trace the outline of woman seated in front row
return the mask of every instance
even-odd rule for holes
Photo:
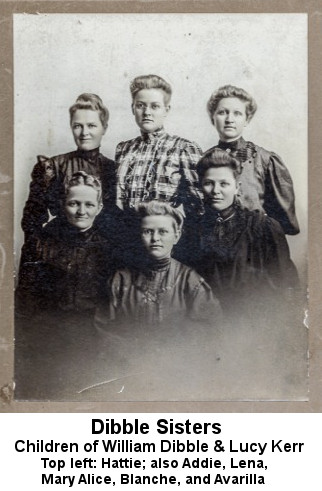
[[[32,236],[33,245],[30,249],[28,260],[21,264],[17,296],[17,307],[21,313],[34,313],[46,311],[83,312],[93,312],[102,293],[102,289],[111,271],[113,260],[113,250],[110,241],[102,236],[96,225],[96,218],[103,208],[102,199],[102,187],[99,179],[82,171],[73,174],[66,186],[64,203],[62,204],[63,214],[55,218],[39,231]]]
[[[281,298],[285,291],[289,291],[297,285],[297,273],[294,265],[290,258],[289,248],[283,231],[279,223],[259,210],[249,210],[241,205],[236,198],[239,192],[241,167],[239,162],[228,153],[220,148],[214,148],[204,154],[198,164],[197,169],[202,190],[204,194],[205,212],[200,224],[198,244],[194,252],[195,266],[212,288],[213,292],[220,300],[225,315],[236,315],[240,318],[242,314],[252,315],[256,309],[261,309],[275,298]]]
[[[149,374],[157,372],[165,376],[165,370],[173,375],[177,368],[184,370],[198,366],[205,357],[205,350],[210,349],[217,329],[221,329],[221,308],[218,301],[213,295],[210,288],[203,278],[191,268],[179,262],[171,257],[173,247],[180,239],[183,222],[182,213],[167,203],[153,201],[138,206],[136,228],[141,240],[141,250],[135,267],[118,270],[112,279],[110,287],[110,295],[106,302],[105,308],[98,309],[95,317],[97,329],[107,341],[108,350],[103,355],[117,373],[128,373],[131,369],[142,370]]]

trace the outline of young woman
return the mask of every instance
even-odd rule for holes
[[[217,332],[221,327],[221,308],[218,301],[212,294],[210,287],[201,276],[192,269],[171,257],[173,248],[180,238],[183,220],[181,213],[167,203],[162,203],[153,201],[139,206],[137,210],[137,228],[141,241],[141,251],[137,256],[136,267],[117,270],[111,281],[110,292],[106,302],[106,308],[97,309],[95,320],[96,326],[102,337],[102,344],[106,346],[98,357],[106,360],[106,366],[110,367],[108,378],[135,375],[126,385],[128,391],[129,385],[147,389],[149,394],[154,390],[160,395],[163,386],[177,394],[191,379],[189,374],[200,382],[204,375],[204,363],[207,356],[213,361],[215,357],[214,344]]]
[[[157,75],[143,75],[135,78],[131,83],[130,88],[132,99],[132,112],[142,135],[131,140],[118,143],[115,159],[117,168],[117,204],[122,209],[134,208],[140,203],[155,200],[166,202],[175,207],[182,205],[187,216],[200,211],[201,199],[198,187],[198,178],[196,172],[196,165],[202,153],[200,147],[196,144],[178,136],[169,135],[164,128],[165,120],[169,113],[172,89],[169,83]]]
[[[32,243],[25,263],[21,265],[19,277],[18,294],[18,299],[24,300],[22,304],[34,312],[45,310],[82,311],[93,311],[103,292],[103,288],[112,267],[113,253],[112,241],[102,237],[98,228],[94,221],[103,208],[102,199],[102,189],[100,181],[95,177],[81,171],[74,173],[66,186],[66,192],[62,207],[65,216],[58,216],[48,223],[41,232],[33,236]]]
[[[220,299],[225,312],[248,313],[254,306],[263,305],[268,301],[267,295],[279,298],[290,288],[297,286],[297,275],[295,267],[290,258],[289,250],[284,233],[279,223],[260,210],[250,210],[242,206],[237,198],[240,190],[242,173],[240,163],[227,152],[219,148],[215,148],[205,153],[198,165],[198,173],[202,190],[204,194],[205,213],[201,220],[199,234],[199,253],[195,253],[199,264],[198,269],[212,288],[215,295]]]
[[[263,210],[271,217],[278,221],[286,234],[294,235],[300,232],[295,212],[295,200],[292,180],[288,170],[279,156],[243,139],[242,135],[245,128],[249,123],[257,110],[256,102],[244,89],[230,85],[226,85],[215,91],[211,96],[207,105],[209,116],[219,135],[220,141],[216,147],[225,150],[242,163],[240,176],[241,186],[238,192],[238,200],[248,208],[254,210]]]
[[[108,216],[115,202],[115,169],[114,162],[101,154],[99,150],[102,138],[108,126],[109,112],[98,95],[87,93],[79,95],[76,101],[69,109],[70,117],[70,124],[77,150],[50,158],[40,155],[32,172],[29,195],[23,211],[22,226],[25,233],[25,242],[31,235],[40,231],[43,225],[48,222],[50,215],[56,216],[61,214],[62,210],[60,205],[64,196],[64,186],[75,172],[82,171],[100,178],[102,185],[102,195],[104,210],[100,217],[101,221]]]
[[[96,222],[102,208],[102,187],[98,178],[79,171],[73,175],[66,185],[64,198],[61,207],[62,213],[43,227],[41,233],[33,234],[25,263],[21,264],[16,299],[16,311],[15,334],[16,341],[15,362],[15,378],[17,385],[16,397],[42,399],[74,397],[76,391],[86,379],[88,373],[95,369],[95,332],[93,324],[94,313],[101,297],[106,298],[105,287],[109,277],[113,271],[113,247],[107,238],[102,236]]]

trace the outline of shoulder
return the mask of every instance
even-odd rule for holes
[[[175,275],[179,278],[184,281],[185,285],[189,287],[190,289],[199,288],[201,285],[206,283],[202,276],[201,276],[192,268],[172,258],[171,261],[171,266],[175,271]]]
[[[276,153],[272,151],[270,151],[262,147],[251,142],[247,142],[245,143],[249,144],[253,146],[254,155],[255,159],[256,157],[261,159],[264,163],[267,163],[267,165],[277,163],[283,164],[281,157]]]
[[[189,140],[185,138],[177,136],[178,135],[168,135],[167,133],[167,137],[168,141],[172,142],[173,144],[174,145],[182,149],[182,150],[193,151],[197,153],[202,154],[202,150],[200,146],[195,142]]]
[[[111,167],[115,166],[115,164],[114,160],[110,159],[101,153],[99,153],[99,157],[103,164],[108,166]]]
[[[248,224],[250,225],[253,231],[259,234],[264,234],[267,232],[273,232],[280,235],[284,236],[285,235],[281,226],[278,221],[271,217],[267,215],[264,211],[260,210],[251,210],[245,209],[241,211],[243,212]]]
[[[128,148],[133,146],[141,142],[142,140],[141,136],[138,136],[138,137],[128,140],[119,142],[116,147],[116,151],[121,151]]]
[[[59,163],[68,161],[73,159],[76,155],[76,151],[71,151],[73,152],[70,152],[53,156],[49,157],[44,155],[38,155],[37,157],[37,161],[39,162],[43,162],[50,161],[55,163]]]

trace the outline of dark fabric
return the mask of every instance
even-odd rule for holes
[[[90,151],[84,151],[78,150],[49,158],[44,156],[38,156],[31,175],[32,179],[30,185],[29,196],[25,205],[21,224],[26,236],[27,241],[30,235],[38,231],[49,219],[49,213],[54,216],[61,215],[61,203],[64,197],[64,187],[66,183],[75,172],[82,171],[100,178],[102,184],[103,196],[103,203],[104,207],[97,219],[97,223],[101,224],[102,228],[106,227],[105,222],[109,223],[111,213],[114,212],[116,196],[116,187],[115,166],[114,162],[101,154],[98,148]]]
[[[35,312],[39,310],[61,309],[67,311],[82,311],[93,310],[104,293],[105,285],[108,277],[116,268],[116,254],[112,242],[102,236],[95,225],[87,231],[79,232],[76,228],[71,226],[62,218],[55,218],[44,227],[40,233],[33,235],[28,248],[25,249],[24,262],[20,265],[19,281],[17,292],[17,309],[21,312],[29,309]]]
[[[286,234],[294,235],[299,233],[299,227],[295,211],[295,199],[292,179],[287,168],[279,156],[241,138],[234,142],[219,142],[217,147],[229,151],[233,157],[237,158],[242,164],[242,173],[240,178],[241,184],[240,192],[238,196],[241,204],[251,210],[263,210],[271,217],[278,221]]]
[[[179,320],[188,319],[211,322],[215,313],[219,315],[220,310],[219,303],[213,296],[210,288],[201,276],[188,267],[171,258],[167,261],[162,261],[154,265],[148,261],[145,268],[141,261],[138,265],[139,269],[126,269],[117,271],[111,281],[109,303],[108,307],[102,310],[103,315],[98,323],[103,327],[111,321],[123,321],[140,326],[155,326],[158,330],[161,324],[169,322],[173,325],[178,325]],[[102,314],[98,314],[97,319]]]
[[[298,287],[298,281],[296,269],[291,260],[288,245],[283,231],[279,223],[259,210],[250,211],[242,208],[236,204],[221,213],[207,208],[205,214],[201,219],[199,231],[199,252],[194,252],[198,257],[199,265],[197,269],[211,286],[215,295],[220,299],[226,310],[240,308],[244,311],[251,310],[252,305],[264,303],[266,294],[278,296],[288,289]]]

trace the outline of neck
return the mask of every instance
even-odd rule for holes
[[[206,206],[207,214],[212,216],[216,219],[220,218],[222,221],[229,220],[235,214],[236,210],[236,206],[234,202],[231,205],[226,208],[222,210],[217,210],[212,207],[208,206],[209,205]]]
[[[150,257],[148,258],[147,265],[148,268],[155,271],[160,271],[166,269],[169,265],[171,260],[171,256],[159,259],[158,259]]]

